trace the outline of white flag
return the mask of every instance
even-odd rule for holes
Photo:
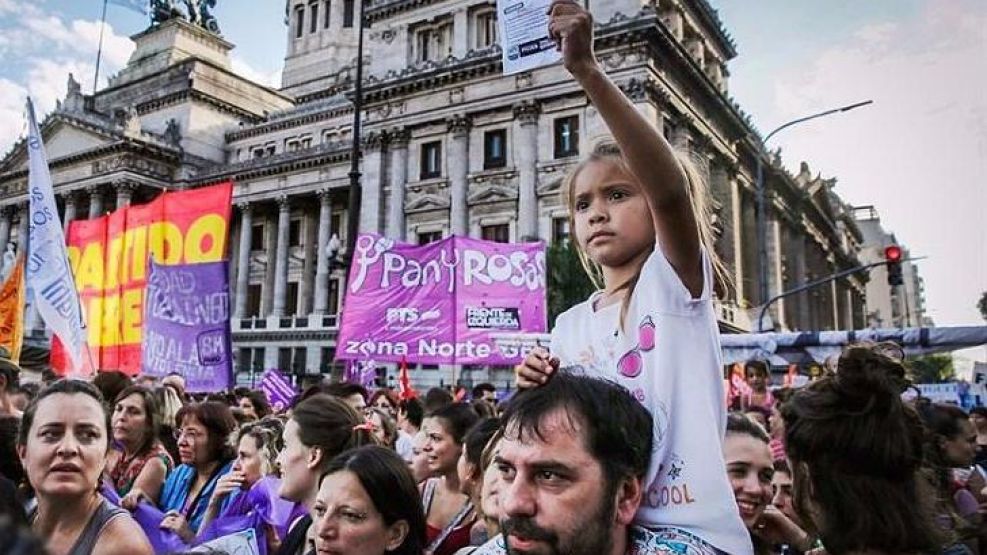
[[[27,145],[29,156],[29,175],[28,179],[29,213],[28,255],[26,269],[26,281],[34,296],[34,305],[45,322],[59,339],[72,362],[72,375],[82,372],[84,358],[87,348],[85,327],[82,316],[80,303],[67,255],[63,230],[58,214],[46,154],[31,102],[28,98],[28,111],[29,125]]]

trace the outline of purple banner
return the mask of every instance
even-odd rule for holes
[[[275,412],[280,412],[290,407],[295,398],[297,393],[291,383],[276,369],[268,369],[263,375],[259,385],[260,389],[264,392],[270,404]]]
[[[231,387],[232,373],[229,320],[229,292],[227,263],[223,261],[197,264],[158,265],[152,259],[145,292],[142,359],[142,373],[162,377],[174,372],[184,375],[188,392],[210,392],[226,390]]]
[[[546,330],[545,252],[544,243],[507,244],[456,237],[421,246],[403,244],[375,235],[361,235],[357,241],[349,278],[336,355],[337,359],[386,361],[399,362],[403,356],[411,363],[440,364],[514,364],[520,360],[520,351],[497,340],[498,336],[542,332]]]

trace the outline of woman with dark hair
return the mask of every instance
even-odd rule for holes
[[[218,402],[208,401],[202,403],[186,405],[178,413],[176,435],[181,464],[170,474],[165,482],[159,505],[165,516],[160,527],[173,531],[186,542],[192,541],[199,529],[209,501],[219,480],[232,469],[234,454],[229,437],[236,428],[236,424],[228,406]]]
[[[397,394],[393,390],[381,388],[375,391],[370,398],[367,407],[381,410],[388,414],[392,419],[397,420],[399,401]]]
[[[471,531],[470,538],[470,546],[480,546],[497,534],[499,530],[490,535],[490,524],[495,523],[498,518],[499,514],[488,514],[482,510],[484,506],[482,495],[485,473],[493,456],[484,461],[484,456],[491,444],[499,441],[499,435],[500,421],[495,418],[486,418],[477,422],[467,433],[464,439],[464,447],[457,466],[457,471],[460,483],[460,491],[469,497],[477,513],[478,518]]]
[[[978,531],[973,521],[979,519],[978,511],[979,503],[973,493],[953,476],[954,471],[968,471],[974,463],[976,444],[976,433],[965,412],[957,406],[933,403],[925,399],[918,399],[915,406],[926,428],[925,446],[926,474],[937,493],[936,512],[941,525],[974,552],[978,552]]]
[[[943,545],[943,534],[935,522],[932,504],[934,493],[921,476],[924,427],[915,410],[902,401],[901,396],[908,384],[901,361],[889,355],[887,346],[849,346],[838,360],[836,374],[825,376],[798,390],[781,408],[785,426],[785,445],[793,473],[793,491],[796,510],[806,526],[815,531],[830,555],[839,555],[866,551],[886,553],[938,553]]]
[[[156,504],[167,474],[173,467],[173,460],[158,439],[158,419],[160,415],[153,391],[141,386],[130,386],[122,391],[116,398],[111,420],[113,438],[118,447],[111,450],[107,462],[107,477],[121,499],[119,505],[132,511],[142,498]]]
[[[271,408],[267,398],[263,391],[249,390],[237,399],[238,407],[242,410],[247,417],[252,420],[261,420],[271,414]]]
[[[971,408],[968,417],[976,432],[976,447],[975,464],[980,468],[981,472],[987,472],[987,407],[979,406]]]
[[[723,446],[724,459],[727,473],[741,517],[750,534],[756,555],[768,555],[772,553],[775,545],[787,545],[803,552],[813,548],[814,539],[772,505],[773,495],[772,482],[774,467],[769,446],[769,436],[760,424],[741,413],[730,413],[727,419],[727,426]]]
[[[370,428],[362,416],[341,399],[325,394],[317,393],[297,404],[284,429],[284,447],[277,459],[283,477],[278,493],[282,498],[299,503],[309,510],[314,506],[319,487],[319,479],[326,471],[332,458],[348,449],[374,443]],[[306,536],[313,519],[307,514],[292,526],[278,553],[282,555],[293,555],[308,552]]]
[[[55,555],[110,554],[130,554],[149,555],[153,552],[142,531],[125,510],[114,507],[98,493],[99,479],[106,466],[106,456],[110,446],[109,419],[100,393],[92,384],[77,380],[60,380],[42,391],[28,406],[24,413],[17,443],[18,453],[37,498],[37,508],[30,518],[32,530],[45,540],[47,551]]]
[[[422,501],[426,515],[426,527],[429,544],[427,550],[435,555],[450,555],[462,548],[470,545],[471,528],[476,520],[476,513],[470,499],[461,492],[457,466],[463,450],[463,443],[467,432],[480,418],[467,403],[454,403],[438,409],[427,416],[422,424],[427,437],[423,449],[427,459],[428,468],[432,477],[424,482],[422,488]]]
[[[378,446],[365,446],[345,452],[337,456],[328,464],[312,510],[315,528],[315,543],[319,553],[350,553],[364,555],[422,555],[425,542],[425,519],[414,482],[404,461],[394,451]]]

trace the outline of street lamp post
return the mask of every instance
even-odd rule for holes
[[[355,4],[359,6],[358,25],[358,35],[353,104],[354,109],[351,157],[351,168],[349,173],[350,183],[348,202],[348,215],[346,245],[346,258],[351,257],[355,251],[354,247],[359,229],[362,194],[360,165],[361,147],[361,117],[363,100],[362,94],[363,54],[363,39],[365,23],[365,0],[358,0]]]
[[[788,122],[776,128],[766,135],[761,143],[763,152],[758,152],[756,158],[756,226],[758,246],[758,253],[759,303],[764,305],[769,297],[768,279],[769,271],[768,265],[766,197],[763,170],[764,157],[767,153],[766,146],[771,137],[786,128],[811,120],[837,113],[846,112],[873,103],[872,99],[864,101],[799,118]],[[762,331],[760,322],[758,322],[758,331]]]

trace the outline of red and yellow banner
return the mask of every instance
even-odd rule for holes
[[[128,207],[96,219],[73,221],[68,227],[66,239],[68,254],[88,327],[88,343],[93,360],[86,362],[87,370],[120,370],[134,376],[140,371],[144,290],[151,256],[159,263],[167,265],[225,260],[232,198],[232,182],[227,182],[204,188],[163,194],[149,204]],[[65,368],[61,349],[55,340],[52,350],[51,364],[58,372]]]
[[[24,258],[19,256],[7,279],[0,288],[0,347],[6,348],[10,355],[10,359],[15,363],[19,363],[23,340],[23,332],[25,303]]]

